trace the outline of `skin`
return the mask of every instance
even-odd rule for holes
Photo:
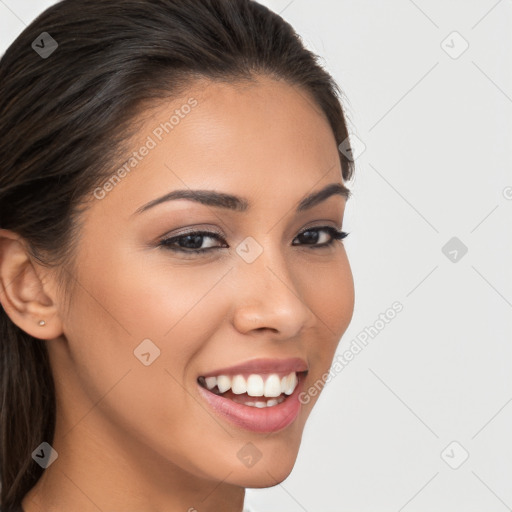
[[[282,481],[290,474],[297,456],[304,425],[318,396],[311,398],[291,425],[273,434],[251,433],[215,415],[198,393],[197,376],[212,370],[259,358],[303,357],[310,367],[303,389],[315,383],[329,369],[337,346],[353,315],[354,285],[347,254],[341,240],[325,248],[291,244],[303,228],[329,225],[341,230],[346,198],[334,194],[309,210],[296,214],[295,207],[303,197],[331,183],[343,183],[337,146],[327,120],[305,91],[260,75],[253,83],[233,84],[196,81],[182,98],[164,102],[140,116],[141,128],[130,145],[135,152],[156,127],[192,96],[199,104],[101,201],[91,196],[88,210],[84,211],[72,274],[69,305],[57,285],[56,271],[41,266],[30,257],[20,236],[5,230],[0,232],[0,271],[3,307],[17,326],[46,342],[56,383],[57,423],[53,447],[59,455],[22,502],[26,512],[79,510],[85,512],[242,511],[245,487],[269,487]],[[188,200],[167,201],[140,214],[133,213],[141,206],[173,190],[186,188],[215,190],[247,198],[251,206],[245,213],[204,205]],[[228,247],[191,257],[157,246],[159,238],[181,234],[185,229],[220,230]],[[134,349],[147,337],[162,351],[150,366],[144,366],[134,355]],[[263,247],[263,253],[250,265],[234,250],[249,235]],[[250,441],[263,455],[250,469],[241,463],[236,453]],[[202,247],[222,245],[216,239],[204,238]],[[317,244],[329,241],[329,234],[324,232]]]

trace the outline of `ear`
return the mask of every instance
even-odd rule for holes
[[[10,319],[21,329],[35,338],[44,339],[54,339],[62,334],[62,323],[57,310],[53,283],[46,280],[49,273],[46,268],[36,263],[31,256],[24,241],[20,235],[8,230],[0,229],[0,302]]]

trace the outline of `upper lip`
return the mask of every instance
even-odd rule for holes
[[[222,368],[207,372],[201,375],[203,377],[210,377],[222,375],[235,375],[247,373],[261,374],[276,373],[281,373],[302,372],[308,370],[308,365],[306,361],[300,358],[275,359],[261,358],[247,361],[237,365]]]

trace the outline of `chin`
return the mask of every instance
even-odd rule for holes
[[[263,441],[255,441],[254,445],[260,446],[261,450],[260,458],[247,467],[241,467],[237,465],[231,477],[232,482],[243,487],[256,488],[262,488],[271,487],[279,484],[285,480],[289,476],[293,469],[297,458],[300,444],[300,439],[296,440],[283,440],[279,443],[271,442],[267,439],[267,446],[262,448]]]
[[[290,474],[294,466],[294,462],[290,464],[280,464],[272,465],[269,467],[253,468],[249,471],[242,471],[236,476],[233,475],[232,483],[245,488],[267,488],[275,486],[284,481]]]

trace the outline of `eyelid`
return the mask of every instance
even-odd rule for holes
[[[214,227],[197,227],[193,226],[191,227],[183,228],[171,234],[164,235],[158,238],[158,242],[174,239],[182,236],[195,235],[202,235],[206,236],[215,235],[225,241],[226,237],[222,231],[218,230]],[[303,228],[296,234],[294,238],[309,230],[325,228],[324,229],[332,228],[339,232],[344,228],[341,227],[326,225],[325,222],[332,222],[330,221],[322,221],[325,223],[309,225]]]
[[[210,234],[214,234],[220,237],[225,238],[225,234],[220,230],[214,227],[194,226],[188,226],[190,227],[180,229],[176,232],[168,233],[158,239],[163,240],[168,239],[200,233],[205,233],[205,236]]]
[[[320,228],[327,229],[332,228],[336,230],[337,231],[341,231],[342,227],[338,228],[337,226],[333,225],[326,224],[325,222],[332,222],[330,221],[323,221],[323,223],[319,224],[317,224],[309,225],[299,231],[296,236],[300,235],[301,234],[306,231],[314,229],[322,229]]]

